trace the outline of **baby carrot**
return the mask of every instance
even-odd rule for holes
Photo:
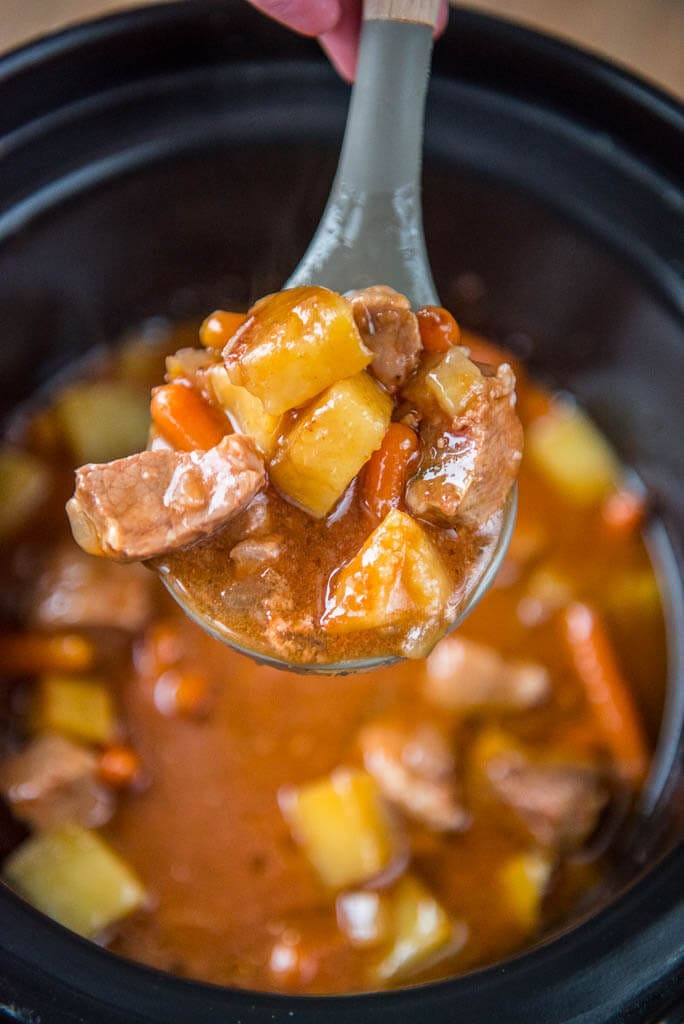
[[[438,353],[446,352],[450,348],[460,343],[460,330],[456,321],[450,312],[440,306],[425,306],[418,310],[417,315],[419,330],[423,347],[427,352]]]
[[[200,327],[199,336],[201,344],[207,348],[222,349],[232,336],[247,319],[246,314],[217,310],[205,319]]]
[[[609,636],[597,611],[589,605],[574,602],[563,613],[564,639],[576,671],[583,685],[587,699],[601,731],[604,742],[611,752],[619,772],[629,782],[639,785],[647,771],[649,757],[646,739],[628,684],[621,671]]]
[[[395,422],[390,424],[385,434],[380,448],[374,452],[366,466],[363,482],[363,498],[367,508],[378,520],[382,520],[392,508],[397,507],[402,499],[408,475],[417,461],[420,448],[419,439],[413,430],[401,423]]]
[[[175,448],[182,451],[207,450],[217,445],[230,430],[227,420],[195,391],[184,384],[168,384],[155,389],[151,402],[151,414],[153,422],[162,436]]]
[[[95,649],[91,641],[79,634],[20,633],[0,635],[0,669],[8,675],[30,675],[54,672],[76,672],[88,670],[93,665],[96,655]]]
[[[122,744],[113,744],[103,750],[100,756],[98,766],[98,775],[101,781],[116,788],[124,788],[130,785],[140,775],[140,760],[136,752],[129,746]]]

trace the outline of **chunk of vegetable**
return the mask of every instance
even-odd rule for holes
[[[318,286],[307,286],[287,290],[261,299],[250,311],[247,320],[228,343],[223,353],[232,383],[245,387],[262,402],[267,412],[276,416],[306,403],[338,380],[354,375],[369,365],[373,354],[364,346],[355,323],[350,302],[332,291]]]
[[[450,584],[440,557],[423,527],[408,514],[394,508],[370,535],[356,556],[346,565],[337,578],[323,621],[324,628],[334,632],[388,627],[418,613],[427,619],[441,616],[450,595]]]
[[[365,372],[333,384],[304,412],[283,440],[270,465],[270,476],[278,489],[317,519],[327,514],[372,454],[380,445],[390,421],[393,402],[380,386]]]
[[[460,340],[460,329],[453,315],[443,307],[427,305],[417,311],[417,316],[421,340],[424,350],[431,353],[437,352],[442,353],[459,344]]]
[[[540,852],[528,852],[513,856],[505,862],[499,870],[498,877],[505,905],[523,931],[527,933],[534,932],[539,926],[542,901],[547,890],[553,866],[548,854]]]
[[[324,779],[298,787],[285,787],[279,794],[280,806],[296,840],[302,847],[324,883],[335,890],[366,881],[386,868],[397,853],[395,834],[375,782],[371,776],[364,771],[339,769]]]
[[[205,319],[200,327],[199,336],[201,344],[206,348],[222,349],[235,333],[245,322],[247,318],[247,314],[217,310]]]
[[[69,633],[55,634],[36,632],[8,634],[0,636],[0,665],[4,673],[12,675],[32,675],[47,672],[79,672],[89,669],[95,661],[96,652],[92,642],[82,635]]]
[[[7,447],[0,451],[0,541],[5,540],[26,523],[30,516],[36,511],[48,494],[51,483],[49,470],[40,460],[27,452]]]
[[[600,727],[605,742],[613,755],[617,769],[624,779],[634,784],[642,783],[648,767],[649,753],[644,730],[628,683],[621,671],[616,654],[607,631],[597,611],[587,604],[575,603],[565,610],[563,618],[563,633],[567,648],[579,677],[584,686],[586,697]]]
[[[380,446],[372,455],[366,467],[363,482],[363,499],[369,511],[379,521],[393,508],[397,507],[403,499],[407,479],[417,463],[420,450],[420,442],[414,430],[403,423],[390,423]]]
[[[43,676],[38,683],[32,708],[31,721],[36,732],[52,732],[95,744],[107,744],[114,738],[116,730],[116,720],[112,698],[106,684],[98,679],[56,675]]]
[[[372,971],[379,982],[398,981],[426,966],[435,954],[447,947],[455,951],[466,939],[465,925],[455,929],[448,914],[424,885],[413,876],[407,875],[398,881],[388,897],[391,941],[390,948]]]
[[[451,419],[461,415],[473,398],[482,392],[485,386],[483,375],[477,366],[468,357],[466,350],[456,346],[441,354],[429,356],[424,360],[424,367],[409,383],[403,390],[404,396],[414,403],[416,407],[428,416],[434,413],[435,407]]]
[[[175,383],[159,387],[154,391],[150,407],[152,418],[155,426],[163,437],[176,449],[181,451],[208,450],[216,446],[230,430],[228,420],[190,387],[180,383]]]
[[[145,448],[150,421],[148,396],[143,389],[132,387],[119,381],[79,384],[64,391],[58,400],[55,411],[62,430],[77,464],[108,462],[131,454]]]
[[[95,937],[106,928],[142,905],[146,897],[144,888],[132,870],[100,836],[73,823],[68,823],[27,840],[11,854],[5,863],[4,874],[7,881],[34,906],[61,924],[86,937]]]
[[[549,413],[536,419],[529,425],[526,440],[526,453],[536,468],[563,497],[581,507],[602,501],[615,487],[620,478],[620,466],[612,448],[585,413],[570,403],[558,400],[554,403]]]
[[[251,436],[254,440],[257,448],[264,457],[268,457],[272,454],[280,428],[281,417],[272,415],[266,412],[260,400],[245,388],[232,383],[224,366],[215,366],[209,370],[208,377],[213,395],[218,403],[225,411],[235,431]]]

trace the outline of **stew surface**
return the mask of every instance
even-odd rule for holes
[[[529,944],[592,900],[610,866],[610,837],[643,781],[661,713],[665,668],[664,630],[658,591],[642,535],[647,511],[643,497],[626,487],[614,455],[588,419],[566,398],[549,396],[515,366],[526,447],[519,479],[519,515],[511,548],[494,587],[457,633],[441,641],[427,660],[411,660],[376,673],[336,677],[300,676],[257,666],[206,635],[183,615],[150,571],[90,557],[74,545],[64,513],[76,465],[118,458],[145,447],[150,386],[160,378],[164,354],[188,345],[195,328],[130,338],[113,355],[16,421],[0,454],[0,541],[2,560],[0,670],[4,679],[0,787],[7,809],[4,878],[20,893],[61,922],[127,956],[184,976],[248,988],[294,992],[351,992],[410,984],[491,963]],[[496,366],[503,353],[479,338],[465,337],[475,358]]]

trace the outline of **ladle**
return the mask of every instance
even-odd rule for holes
[[[415,309],[426,304],[439,304],[426,250],[421,211],[421,169],[425,102],[434,34],[440,0],[364,0],[359,58],[338,168],[323,216],[304,257],[284,287],[316,283],[343,292],[374,284],[388,284],[409,297]],[[328,664],[295,665],[238,644],[222,623],[207,618],[192,605],[191,596],[171,575],[161,574],[166,587],[188,615],[211,634],[258,661],[283,669],[320,674],[337,674],[374,669],[399,660],[395,657],[360,659]],[[514,487],[504,510],[500,532],[490,560],[472,580],[472,587],[450,628],[458,626],[489,587],[505,555],[515,519],[516,495]]]

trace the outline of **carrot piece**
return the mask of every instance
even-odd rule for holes
[[[601,513],[604,524],[617,539],[630,536],[637,532],[643,523],[646,515],[646,502],[643,496],[625,489],[619,489],[608,496],[604,501],[601,507]]]
[[[441,307],[427,305],[418,310],[417,315],[420,335],[423,347],[427,352],[436,353],[446,352],[450,348],[460,343],[460,329],[455,319],[450,312]]]
[[[415,432],[403,423],[394,422],[389,425],[379,449],[374,452],[367,464],[363,480],[363,499],[367,508],[378,521],[382,520],[392,508],[396,508],[400,504],[409,474],[417,461],[420,448],[420,442]]]
[[[628,683],[621,672],[611,640],[597,611],[589,605],[574,602],[563,613],[564,639],[576,671],[583,685],[588,702],[600,728],[604,742],[611,752],[621,777],[637,785],[643,780],[648,766],[649,756],[645,734]]]
[[[207,348],[222,349],[225,345],[247,319],[246,314],[217,310],[205,319],[200,327],[199,336],[201,344]]]
[[[96,657],[95,647],[89,640],[79,634],[70,634],[24,633],[26,634],[6,634],[0,637],[0,671],[8,675],[28,675],[58,672],[76,672],[85,671],[92,667]]]
[[[100,753],[97,772],[101,781],[115,788],[125,788],[131,785],[140,774],[140,760],[138,754],[129,746],[122,744],[112,744]]]
[[[175,383],[162,386],[154,390],[151,402],[151,414],[153,422],[162,436],[175,448],[182,451],[207,450],[217,445],[230,430],[227,419],[209,404],[193,389],[183,384]]]

